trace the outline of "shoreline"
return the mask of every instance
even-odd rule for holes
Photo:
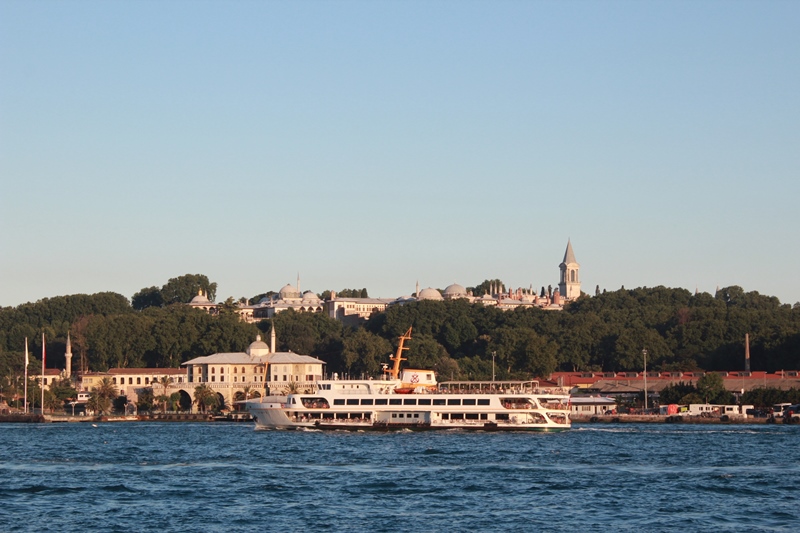
[[[669,415],[632,415],[620,414],[618,415],[574,415],[570,416],[572,423],[587,424],[620,424],[633,423],[656,424],[721,424],[725,425],[736,424],[762,425],[771,424],[784,425],[782,418],[775,419],[746,417],[727,418],[721,417],[712,417]]]

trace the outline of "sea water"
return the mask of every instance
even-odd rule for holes
[[[800,531],[800,427],[775,425],[577,425],[564,433],[372,432],[255,431],[252,424],[199,423],[84,423],[76,424],[0,424],[0,531],[373,531],[377,532],[482,531]]]

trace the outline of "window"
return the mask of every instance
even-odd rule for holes
[[[402,400],[398,398],[392,398],[390,399],[389,400],[389,405],[400,405],[402,404]]]
[[[233,379],[234,382],[237,382],[237,378],[238,380],[237,376],[234,376]]]
[[[115,384],[116,386],[117,382],[117,378],[113,378],[113,384]]]
[[[133,383],[133,379],[131,376],[129,379],[129,384],[132,385]]]
[[[473,398],[468,399],[464,398],[462,404],[466,406],[468,405],[472,406],[476,405],[476,400],[477,399]]]
[[[456,406],[461,405],[461,399],[448,399],[447,401],[447,405],[452,406]]]
[[[415,398],[409,399],[407,398],[403,400],[403,405],[416,405],[416,403],[417,403]]]
[[[211,381],[214,382],[215,380],[215,376],[212,375],[211,377]]]
[[[234,367],[234,368],[233,372],[236,373],[238,373],[238,371],[237,367]]]
[[[345,404],[344,399],[334,399],[334,405],[343,405]]]
[[[137,377],[137,385],[141,384],[141,377]]]
[[[224,376],[220,376],[220,382],[224,382]]]
[[[346,401],[346,405],[359,405],[359,400],[357,399],[349,399],[349,397]]]
[[[145,377],[145,383],[146,385],[149,384],[149,377]]]
[[[371,399],[362,399],[361,401],[361,405],[373,405],[373,399],[369,398]]]
[[[418,405],[431,405],[431,399],[429,398],[422,398],[418,400]]]
[[[241,372],[243,374],[245,374],[246,373],[245,368],[246,367],[242,367]]]
[[[379,399],[375,399],[375,405],[387,405],[388,401],[386,398],[377,398]]]
[[[482,406],[486,406],[490,405],[490,400],[488,399],[478,399],[477,401],[477,405]]]
[[[213,367],[211,367],[211,373],[214,374],[215,372],[215,368]]]
[[[224,367],[222,367],[221,366],[220,371],[221,374],[224,373]]]
[[[465,415],[467,420],[476,420],[479,418],[479,414],[477,413],[468,413]]]
[[[446,400],[442,398],[437,398],[439,399],[433,399],[432,403],[433,403],[434,406],[441,406],[446,405]]]
[[[287,376],[285,375],[283,375],[283,380],[284,382],[287,381]]]

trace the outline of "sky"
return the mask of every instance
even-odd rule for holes
[[[799,211],[800,185],[800,2],[792,1],[486,1],[235,1],[0,1],[0,307],[62,295],[111,291],[127,296],[185,274],[204,274],[218,284],[217,301],[260,294],[300,280],[302,290],[324,291],[366,287],[372,297],[411,295],[418,280],[421,287],[472,286],[498,277],[509,287],[556,286],[567,242],[571,239],[585,292],[660,285],[712,293],[733,284],[792,303],[800,301]]]

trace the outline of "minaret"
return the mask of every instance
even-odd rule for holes
[[[71,361],[72,357],[71,346],[71,341],[69,331],[67,336],[65,359],[66,359],[65,370],[65,375],[66,379],[71,379]]]
[[[420,289],[419,287],[419,283],[417,279],[416,285],[415,298],[419,298]]]
[[[576,261],[569,238],[563,261],[559,266],[560,270],[560,275],[559,292],[561,297],[567,300],[572,300],[577,298],[581,295],[579,272],[580,265]]]
[[[275,353],[276,349],[276,335],[274,321],[272,323],[270,339],[270,353]]]

